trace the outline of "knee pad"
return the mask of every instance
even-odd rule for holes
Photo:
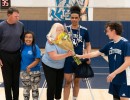
[[[121,100],[118,98],[113,98],[113,100]]]
[[[113,95],[113,100],[120,100],[120,97],[117,95]]]

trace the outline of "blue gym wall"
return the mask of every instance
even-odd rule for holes
[[[80,22],[80,24],[88,28],[88,29],[90,36],[92,48],[99,48],[103,46],[103,45],[109,41],[109,40],[105,33],[104,32],[104,26],[106,22],[104,21],[88,21],[86,22]],[[30,30],[34,32],[35,34],[36,39],[36,43],[38,44],[40,48],[44,48],[45,47],[46,39],[46,33],[47,35],[53,23],[57,22],[55,21],[42,21],[44,20],[38,21],[31,21],[33,20],[29,21],[23,20],[21,21],[23,22],[25,26],[25,30]],[[123,36],[129,40],[130,40],[130,22],[123,22],[122,21],[124,30],[123,32]],[[66,23],[66,25],[69,25],[70,23],[70,21],[66,21],[62,22],[64,21],[60,22],[62,21],[59,22],[63,24]]]

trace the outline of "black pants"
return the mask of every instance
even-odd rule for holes
[[[64,75],[64,69],[63,68],[61,69],[57,69],[51,68],[48,66],[42,63],[44,72],[45,74],[46,79],[47,83],[47,100],[54,100],[54,97],[56,99],[60,99],[61,98],[62,88],[63,81]]]
[[[6,100],[18,100],[19,98],[19,80],[20,68],[20,64],[21,58],[20,51],[18,51],[15,53],[10,53],[3,51],[0,52],[0,57],[2,61],[3,65],[1,68],[2,69],[2,73],[4,82],[5,94]],[[12,95],[13,93],[13,97]]]

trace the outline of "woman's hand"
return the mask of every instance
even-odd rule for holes
[[[50,41],[52,40],[47,39],[49,40],[47,40],[49,44],[54,44]]]
[[[68,57],[71,56],[75,55],[74,54],[74,52],[70,50],[67,52]]]
[[[53,39],[49,36],[46,36],[47,40],[49,44],[53,44],[51,40]]]
[[[28,73],[32,70],[28,67],[26,69],[27,74]]]

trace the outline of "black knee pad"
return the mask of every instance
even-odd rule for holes
[[[117,95],[113,95],[113,100],[120,100],[120,97]]]

